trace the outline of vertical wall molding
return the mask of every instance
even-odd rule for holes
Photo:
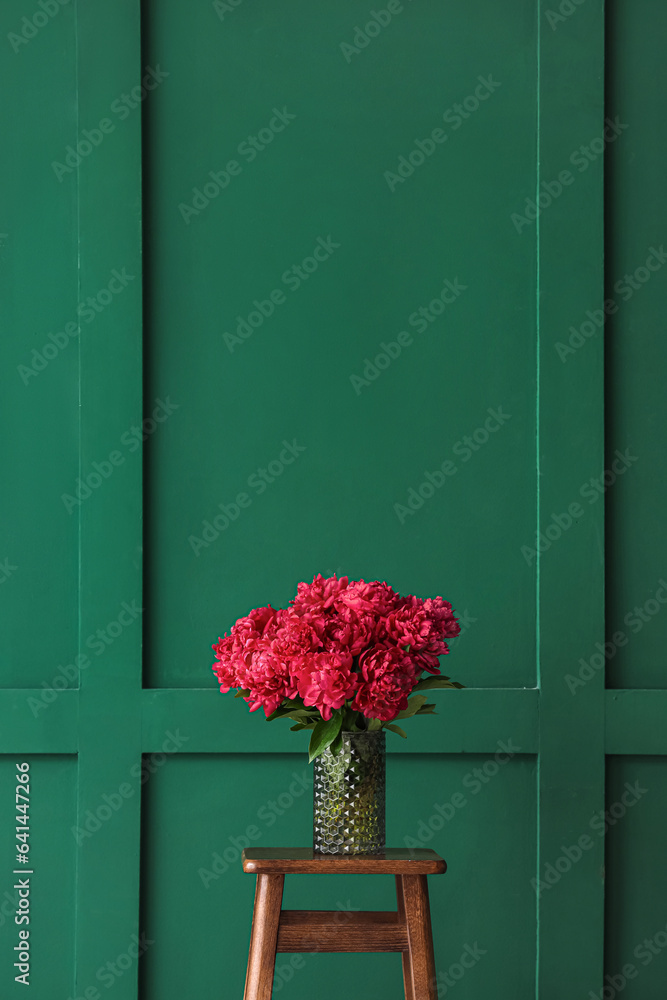
[[[539,2],[539,97],[537,198],[545,205],[538,220],[538,273],[537,320],[539,335],[538,374],[538,530],[543,531],[561,517],[562,536],[539,555],[538,582],[540,724],[538,827],[538,880],[563,857],[563,851],[591,832],[590,820],[604,805],[604,676],[602,671],[573,695],[564,676],[577,673],[579,657],[604,639],[604,505],[587,506],[579,518],[568,512],[568,507],[581,499],[580,486],[604,468],[603,338],[592,339],[576,364],[564,365],[555,348],[573,322],[603,301],[603,181],[602,156],[583,174],[573,168],[569,157],[579,147],[602,135],[604,124],[604,6],[602,0],[593,0],[554,31],[545,15],[551,4]],[[576,875],[543,887],[538,898],[538,951],[537,992],[539,1000],[560,1000],[599,990],[603,976],[604,878],[604,841],[593,837],[593,846],[576,862]],[[575,180],[558,191],[559,174],[568,168]]]
[[[139,929],[139,879],[141,723],[141,620],[135,616],[142,597],[141,562],[142,482],[141,454],[130,455],[80,508],[80,644],[84,653],[87,638],[119,619],[123,630],[81,676],[79,697],[78,824],[80,828],[124,785],[132,789],[119,808],[79,847],[77,867],[76,996],[99,984],[97,971],[127,951]],[[142,420],[141,117],[138,108],[124,119],[113,112],[112,103],[136,86],[141,78],[139,0],[77,4],[78,81],[78,130],[99,128],[104,118],[115,126],[78,166],[80,300],[97,297],[118,272],[111,302],[105,293],[98,300],[103,307],[90,329],[81,334],[81,469],[84,476],[119,447],[121,435]],[[135,1000],[137,993],[137,963],[112,984],[109,995],[115,1000]],[[123,614],[124,604],[135,610]]]

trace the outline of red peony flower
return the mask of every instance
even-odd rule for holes
[[[433,674],[440,674],[440,665],[439,656],[444,655],[449,653],[449,649],[445,641],[435,640],[427,647],[413,654],[416,669],[418,673],[424,670],[428,671]]]
[[[238,682],[234,662],[234,641],[232,637],[225,636],[225,638],[220,638],[217,644],[212,647],[219,662],[215,663],[212,668],[218,679],[220,684],[220,689],[222,693],[227,693],[229,690],[238,686]]]
[[[314,607],[327,609],[332,606],[338,594],[345,590],[348,585],[348,577],[338,578],[335,574],[329,578],[324,578],[318,573],[311,584],[299,583],[297,589],[297,595],[290,603],[298,610]]]
[[[302,655],[320,648],[322,644],[318,634],[305,618],[301,618],[292,608],[278,611],[267,631],[267,635],[270,639],[270,647],[276,655],[286,658]]]
[[[237,668],[237,675],[240,687],[250,691],[246,698],[252,712],[262,707],[267,717],[277,709],[286,698],[294,698],[297,693],[295,684],[290,676],[287,661],[273,653],[261,643],[257,643],[256,648],[246,652],[242,658],[243,667]]]
[[[360,658],[361,675],[365,683],[361,684],[351,706],[370,718],[376,718],[385,721],[392,721],[400,711],[407,709],[407,696],[417,681],[413,659],[398,647],[378,645],[365,652]]]
[[[434,636],[434,622],[424,609],[424,602],[414,597],[409,597],[401,600],[400,604],[386,616],[385,628],[387,637],[402,647],[409,646],[411,652],[425,648]]]
[[[325,646],[333,648],[342,647],[353,656],[357,656],[365,649],[376,641],[376,624],[372,617],[367,615],[360,617],[350,611],[345,619],[336,614],[328,618],[324,624],[324,638]]]
[[[433,621],[437,630],[443,638],[452,638],[460,634],[460,627],[458,621],[454,615],[452,607],[450,603],[445,601],[440,597],[426,599],[423,603],[425,612]]]
[[[320,710],[323,720],[331,719],[332,710],[342,707],[345,701],[354,695],[359,677],[352,672],[353,658],[349,653],[339,652],[322,652],[307,656],[301,657],[295,667],[299,695],[307,706],[313,706]]]
[[[351,583],[344,591],[340,593],[336,601],[336,609],[344,618],[351,612],[359,615],[370,614],[377,618],[386,616],[389,612],[395,608],[400,600],[399,596],[387,584],[376,581],[369,583],[362,580]]]
[[[230,632],[213,645],[216,658],[213,669],[223,694],[235,687],[242,690],[252,712],[262,708],[267,717],[283,706],[286,714],[311,726],[338,713],[337,728],[366,729],[368,719],[389,722],[408,707],[408,697],[424,671],[440,674],[439,657],[449,652],[445,639],[458,635],[461,630],[450,604],[439,597],[424,599],[411,596],[401,598],[387,583],[316,575],[311,583],[299,583],[297,594],[287,609],[276,610],[270,606],[257,608],[237,620]]]

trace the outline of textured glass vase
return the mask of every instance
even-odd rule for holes
[[[385,845],[385,732],[343,732],[343,744],[336,755],[327,750],[314,760],[313,847],[316,852],[342,855],[383,853]]]

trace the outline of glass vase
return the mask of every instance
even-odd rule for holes
[[[386,782],[385,731],[370,732],[344,732],[342,745],[335,755],[328,749],[314,760],[313,848],[318,853],[347,855],[360,854],[381,854],[385,847],[385,794]]]

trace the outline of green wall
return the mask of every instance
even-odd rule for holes
[[[237,858],[245,839],[266,847],[309,843],[312,802],[304,741],[217,694],[209,644],[253,605],[287,603],[299,581],[319,572],[385,579],[400,591],[450,598],[464,622],[447,670],[466,690],[439,695],[438,713],[388,745],[388,840],[395,846],[432,846],[446,857],[450,870],[430,884],[440,994],[471,1000],[583,1000],[635,965],[622,992],[631,1000],[654,1000],[663,983],[665,767],[667,706],[661,674],[664,563],[662,244],[664,222],[663,7],[654,0],[549,4],[544,0],[406,0],[375,8],[354,0],[334,4],[101,0],[40,7],[8,0],[1,13],[8,83],[2,115],[13,146],[5,164],[0,270],[7,300],[2,351],[7,421],[0,581],[2,653],[0,676],[0,997],[22,996],[13,974],[16,763],[31,767],[31,996],[36,1000],[164,1000],[241,995],[254,889]],[[332,998],[349,988],[398,999],[403,992],[397,956],[282,956],[278,958],[275,996]],[[286,906],[391,908],[390,878],[288,879]],[[628,456],[605,491],[594,484],[617,460]],[[457,964],[466,948],[480,958],[458,981]],[[601,334],[596,321],[605,299],[618,304]],[[143,79],[151,89],[143,102],[131,93]],[[643,964],[645,939],[659,950]]]
[[[349,64],[340,49],[366,10],[356,1],[315,8],[310,4],[240,6],[221,23],[209,5],[147,4],[145,62],[170,72],[147,106],[147,401],[168,396],[180,407],[147,445],[149,603],[147,677],[152,686],[190,687],[208,684],[208,639],[261,599],[280,604],[291,598],[296,581],[320,571],[390,579],[406,592],[455,592],[459,607],[476,620],[466,637],[468,681],[482,686],[533,686],[535,675],[535,570],[517,556],[534,506],[535,364],[534,307],[535,241],[509,224],[508,209],[532,188],[535,169],[536,57],[534,4],[513,2],[512,17],[492,3],[477,4],[477,24],[467,3],[409,5]],[[383,175],[441,124],[446,140],[393,191]],[[408,494],[449,460],[451,472],[418,511],[407,509]],[[406,346],[372,382],[363,376],[366,357],[372,360],[403,331]],[[278,458],[286,439],[304,450],[271,483],[256,472]],[[516,628],[506,629],[507,608],[497,598],[479,615],[479,576],[491,594],[510,591]],[[260,149],[247,143],[273,120],[275,107],[294,117]],[[474,113],[442,115],[476,90],[486,97]],[[222,191],[210,176],[234,158],[239,170]],[[243,491],[250,505],[224,528],[224,510]],[[318,245],[322,241],[312,274],[299,267]],[[426,315],[417,313],[439,295],[447,279],[451,288]],[[213,198],[194,200],[208,181]],[[221,513],[220,532],[204,528]],[[257,329],[241,325],[251,313]],[[493,93],[478,81],[489,76]]]

